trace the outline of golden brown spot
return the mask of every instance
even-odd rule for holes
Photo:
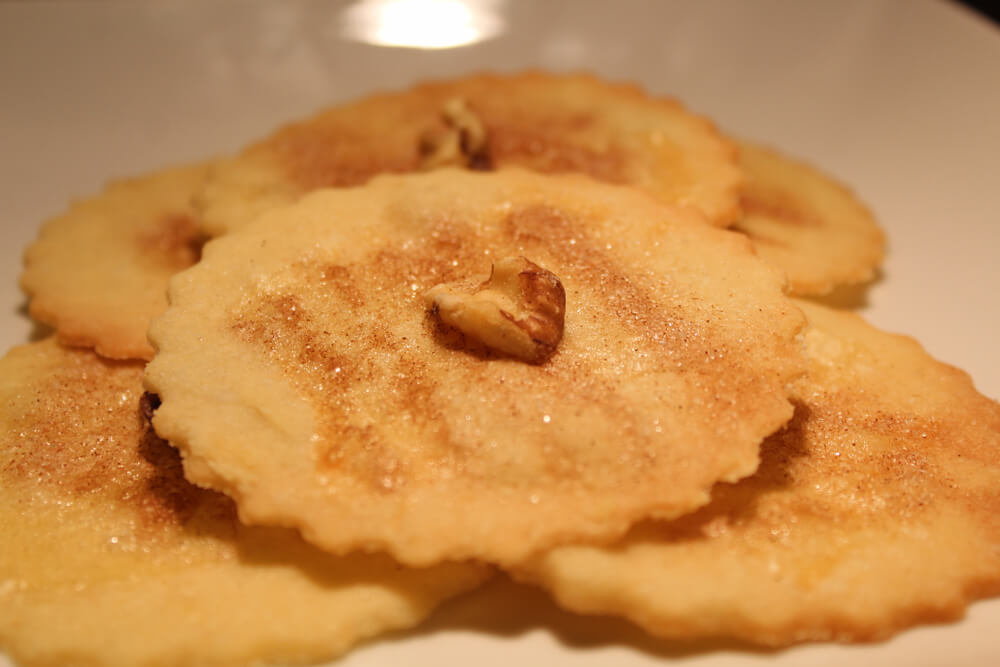
[[[475,235],[469,227],[460,223],[440,222],[432,227],[431,232],[408,249],[378,248],[365,260],[368,266],[367,285],[376,289],[380,286],[391,286],[405,296],[407,290],[416,295],[440,282],[453,282],[465,277],[466,267],[473,266],[482,261],[483,255],[475,240]]]
[[[357,378],[357,367],[324,340],[323,334],[310,330],[311,318],[294,295],[262,293],[232,320],[231,328],[240,339],[263,348],[271,357],[318,378],[322,391],[331,390]]]
[[[408,173],[417,169],[417,159],[415,154],[372,150],[370,138],[346,126],[336,125],[321,128],[302,125],[285,129],[265,145],[265,150],[274,152],[291,181],[306,191],[324,187],[349,187],[363,184],[380,173]]]
[[[815,209],[804,205],[797,200],[795,196],[778,191],[767,191],[759,190],[746,193],[741,200],[741,206],[745,216],[754,216],[763,217],[775,222],[794,227],[821,227],[825,225],[824,221],[816,215]]]
[[[152,227],[144,229],[136,241],[140,250],[175,270],[186,268],[196,263],[199,259],[205,239],[200,233],[197,222],[190,215],[174,213],[161,217]]]
[[[304,317],[297,298],[292,295],[270,294],[264,294],[259,302],[248,316],[240,316],[232,325],[233,330],[242,338],[273,347],[278,343],[282,330],[295,329]]]
[[[331,264],[320,269],[320,274],[322,281],[335,291],[342,301],[354,310],[362,308],[365,304],[364,294],[358,288],[357,281],[352,275],[350,267]]]
[[[487,142],[489,154],[496,165],[517,165],[543,173],[581,173],[605,182],[619,184],[627,182],[629,177],[626,171],[627,158],[620,148],[612,146],[602,151],[587,149],[568,140],[560,140],[559,135],[547,132],[543,128],[528,124],[511,124],[488,127]]]

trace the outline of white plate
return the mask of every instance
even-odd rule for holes
[[[870,291],[866,315],[883,328],[912,334],[937,356],[969,371],[983,394],[1000,397],[1000,365],[997,252],[1000,222],[1000,30],[964,10],[942,2],[873,0],[814,2],[782,0],[687,2],[508,2],[484,0],[470,3],[493,17],[485,22],[453,26],[454,14],[430,21],[435,39],[468,38],[479,28],[494,37],[466,47],[440,50],[377,47],[343,39],[346,3],[0,3],[0,211],[0,347],[26,341],[32,328],[16,285],[22,248],[35,236],[39,222],[110,179],[235,149],[283,122],[375,89],[399,87],[419,79],[485,69],[590,70],[678,97],[731,132],[783,147],[843,177],[871,204],[891,239],[884,279]],[[649,639],[623,623],[582,620],[556,610],[543,595],[500,585],[488,604],[457,603],[435,616],[428,628],[366,646],[337,664],[354,667],[389,664],[488,665],[514,664],[647,666],[670,660],[692,665],[837,664],[854,657],[866,665],[1000,665],[1000,601],[978,603],[962,623],[910,631],[885,644],[856,647],[818,645],[777,652],[758,652],[720,644],[678,645]],[[427,9],[403,21],[409,28],[432,15]],[[380,39],[405,39],[398,31],[382,30]],[[355,31],[366,18],[351,14]]]

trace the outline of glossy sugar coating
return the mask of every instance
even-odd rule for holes
[[[754,472],[760,441],[792,416],[785,386],[801,371],[800,312],[782,293],[782,278],[754,256],[745,237],[708,226],[693,212],[667,207],[632,189],[603,185],[581,176],[549,177],[518,170],[489,173],[444,169],[421,175],[383,176],[360,188],[319,191],[207,246],[201,263],[172,280],[169,311],[150,329],[158,353],[147,370],[146,386],[164,400],[153,422],[158,432],[184,452],[189,478],[234,496],[245,521],[298,526],[309,540],[335,553],[381,549],[412,565],[467,558],[510,564],[560,542],[615,539],[635,520],[652,515],[677,516],[705,503],[715,481],[738,479]],[[557,276],[565,290],[565,329],[556,351],[541,364],[498,355],[439,322],[422,295],[441,283],[480,284],[490,273],[492,261],[520,255]]]

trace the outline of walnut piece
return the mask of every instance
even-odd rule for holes
[[[441,113],[444,126],[429,130],[421,136],[418,149],[422,159],[421,166],[424,170],[451,165],[467,167],[472,169],[487,170],[491,168],[491,162],[487,153],[487,136],[485,127],[477,115],[471,111],[462,98],[452,98],[443,105]]]
[[[495,263],[487,280],[471,291],[456,284],[443,284],[433,287],[424,294],[425,301],[442,323],[454,327],[491,349],[530,363],[542,363],[553,354],[563,335],[565,311],[565,289],[556,275],[523,257],[509,257]]]

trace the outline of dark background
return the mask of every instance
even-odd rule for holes
[[[998,3],[994,0],[993,1],[981,0],[962,0],[961,3],[971,8],[981,14],[993,20],[995,26],[1000,25],[1000,11],[997,7]]]

